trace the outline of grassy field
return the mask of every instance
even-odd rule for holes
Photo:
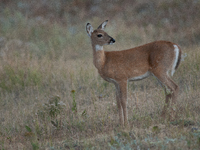
[[[158,25],[151,23],[147,25],[140,23],[141,19],[135,20],[137,24],[130,24],[130,20],[126,19],[123,15],[119,14],[109,21],[106,30],[116,40],[116,44],[111,46],[105,46],[105,50],[116,50],[126,49],[156,40],[170,40],[180,45],[184,54],[187,53],[187,57],[181,63],[173,78],[180,88],[180,92],[177,102],[177,120],[173,121],[165,120],[159,116],[164,105],[164,101],[165,97],[162,89],[153,77],[140,81],[129,83],[128,100],[128,112],[130,129],[126,130],[121,129],[118,122],[118,112],[115,97],[115,90],[114,85],[110,84],[102,79],[93,65],[91,44],[85,30],[85,26],[88,21],[96,28],[105,18],[95,17],[82,19],[80,23],[67,23],[67,25],[46,19],[42,19],[35,17],[29,17],[18,11],[13,11],[7,7],[1,10],[0,19],[0,149],[4,150],[41,149],[76,149],[150,149],[154,150],[167,149],[200,149],[200,143],[200,48],[198,44],[200,27],[197,22],[191,22],[193,28],[183,26],[179,29],[177,24],[162,25],[162,21]],[[173,5],[177,6],[179,1],[168,3],[159,3],[159,10],[164,10]],[[145,12],[137,13],[143,16]],[[136,10],[140,10],[138,5]],[[78,5],[81,2],[77,0]],[[176,20],[177,13],[174,18]]]

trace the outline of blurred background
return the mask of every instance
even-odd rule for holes
[[[85,44],[89,44],[85,32],[85,26],[87,22],[90,22],[95,28],[102,22],[107,19],[109,20],[108,29],[109,34],[115,38],[118,45],[115,47],[124,48],[129,48],[136,45],[157,40],[170,40],[182,46],[188,46],[192,44],[198,45],[200,38],[200,20],[198,15],[200,12],[200,0],[152,0],[150,1],[142,0],[67,0],[0,0],[0,25],[1,41],[6,38],[6,40],[15,38],[24,42],[32,42],[32,44],[36,44],[40,49],[40,53],[46,54],[49,50],[45,50],[49,44],[48,42],[52,40],[53,36],[56,38],[52,42],[60,42],[56,48],[64,50],[68,47],[68,52],[73,45],[74,45],[72,57],[80,57],[90,52],[85,49],[80,50],[76,45],[83,45],[80,47],[88,48]],[[57,37],[51,32],[57,32]],[[14,29],[18,29],[18,32],[13,32]],[[129,46],[119,46],[123,44]],[[42,43],[44,44],[42,49]]]

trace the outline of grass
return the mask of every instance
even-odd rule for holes
[[[198,149],[200,145],[200,96],[199,92],[200,82],[199,68],[200,60],[200,50],[198,45],[192,44],[188,46],[180,46],[187,55],[172,79],[180,86],[180,91],[177,108],[178,119],[173,122],[167,120],[163,120],[160,116],[162,108],[164,104],[164,93],[156,80],[152,77],[141,81],[129,83],[128,100],[128,111],[130,126],[128,131],[121,130],[118,123],[118,112],[115,97],[115,90],[113,85],[106,82],[101,78],[92,63],[92,52],[90,42],[84,29],[86,22],[79,25],[70,25],[64,27],[58,23],[39,23],[33,18],[28,18],[19,12],[12,13],[10,9],[5,9],[1,17],[0,26],[0,33],[4,40],[1,45],[0,60],[0,149],[81,149]],[[167,31],[154,25],[150,25],[146,27],[140,27],[136,25],[127,28],[118,22],[114,20],[108,24],[106,31],[116,39],[116,44],[112,46],[106,46],[105,49],[113,50],[129,48],[155,40],[162,39],[167,40],[174,36],[172,34],[166,37]],[[96,26],[103,21],[94,17],[90,22]],[[182,35],[175,35],[174,39],[178,38],[183,36]]]

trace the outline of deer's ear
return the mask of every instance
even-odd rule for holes
[[[89,23],[87,23],[86,28],[87,33],[90,37],[92,33],[93,32],[93,28],[91,24]]]
[[[104,21],[98,28],[99,29],[104,30],[107,24],[108,20]]]

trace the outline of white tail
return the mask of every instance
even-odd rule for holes
[[[115,40],[107,34],[104,30],[108,21],[106,19],[95,31],[89,22],[86,26],[86,30],[91,39],[93,51],[93,62],[99,73],[101,77],[105,80],[114,84],[116,88],[116,98],[119,111],[119,120],[122,126],[128,125],[127,106],[127,82],[130,81],[140,80],[145,78],[151,75],[155,76],[161,84],[164,89],[166,97],[166,104],[164,107],[162,114],[164,117],[167,107],[169,107],[169,101],[172,100],[173,106],[176,102],[176,100],[178,93],[178,87],[169,76],[169,70],[172,76],[179,65],[181,58],[181,51],[180,47],[176,44],[171,42],[165,41],[157,41],[150,43],[137,47],[126,50],[118,51],[114,51],[108,52],[103,50],[103,45],[109,45],[115,43]]]

